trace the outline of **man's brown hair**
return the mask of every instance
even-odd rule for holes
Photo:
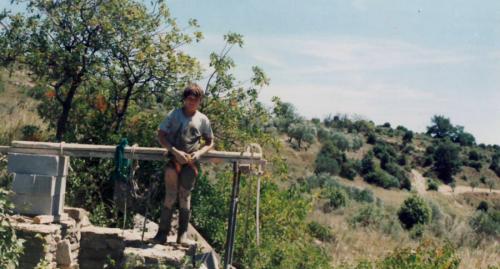
[[[202,98],[204,94],[203,90],[201,88],[198,84],[194,83],[190,83],[184,90],[183,95],[183,100],[189,96],[191,95],[197,97]]]

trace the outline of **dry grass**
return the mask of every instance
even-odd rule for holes
[[[331,242],[322,243],[332,257],[332,266],[335,267],[343,263],[354,264],[362,260],[374,261],[382,258],[390,253],[396,248],[416,247],[420,240],[410,238],[409,233],[401,229],[392,229],[390,233],[385,232],[379,228],[363,228],[349,226],[348,219],[360,209],[361,205],[355,202],[350,204],[345,208],[328,213],[324,213],[319,206],[311,213],[310,218],[330,228],[335,239]],[[482,239],[473,232],[468,223],[470,217],[476,209],[464,202],[463,198],[446,196],[438,193],[427,193],[424,198],[438,207],[442,215],[439,219],[428,225],[422,240],[429,240],[441,242],[448,241],[457,247],[457,252],[461,259],[460,269],[479,268],[486,268],[490,265],[499,264],[500,250],[499,242],[491,239]],[[398,209],[388,205],[384,208],[389,215],[395,215]],[[390,196],[398,198],[384,199],[394,202],[406,196],[405,192]]]
[[[405,199],[409,197],[412,193],[405,190],[395,189],[386,189],[372,185],[367,183],[358,175],[353,181],[347,179],[339,178],[340,183],[347,186],[351,186],[363,189],[368,189],[372,191],[377,198],[381,199],[384,204],[390,206],[395,206],[399,207]]]
[[[287,140],[285,135],[281,139],[283,146],[282,152],[282,156],[286,159],[288,166],[289,177],[293,179],[309,177],[314,170],[314,164],[316,157],[319,152],[321,148],[321,143],[317,142],[317,141],[309,146],[307,150],[303,149],[299,150],[294,149]]]
[[[411,240],[406,233],[401,233],[385,234],[379,230],[367,228],[352,228],[347,221],[348,217],[358,210],[359,205],[354,205],[346,209],[336,211],[332,214],[324,214],[321,210],[317,210],[312,213],[311,217],[320,223],[331,228],[332,234],[336,237],[334,241],[325,245],[332,258],[332,265],[337,266],[344,263],[353,264],[360,260],[375,260],[386,255],[395,248],[400,247],[414,246],[416,243]]]
[[[20,82],[27,78],[22,74],[16,74],[10,78],[6,72],[0,72],[0,77],[3,82],[5,87],[4,91],[0,93],[0,143],[5,145],[16,139],[20,139],[22,135],[21,131],[23,126],[28,125],[34,125],[44,130],[45,125],[36,112],[37,101],[24,95],[21,91],[23,87],[28,87],[31,85]]]

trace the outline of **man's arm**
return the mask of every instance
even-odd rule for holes
[[[205,142],[203,147],[195,152],[192,153],[191,156],[192,159],[197,160],[203,155],[214,147],[214,137],[210,122],[207,117],[202,123],[200,130],[203,138]]]
[[[170,144],[167,139],[168,133],[160,129],[158,129],[158,133],[157,135],[159,143],[170,152],[175,156],[177,161],[182,164],[187,163],[188,161],[189,154],[186,153],[177,149]]]
[[[213,138],[204,138],[205,142],[204,146],[200,149],[197,151],[196,151],[191,154],[191,158],[197,160],[207,152],[211,150],[214,146],[214,142]]]

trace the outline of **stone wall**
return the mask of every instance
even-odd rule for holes
[[[38,265],[44,263],[50,268],[76,269],[114,268],[156,268],[160,265],[176,268],[192,268],[193,260],[198,262],[196,268],[218,268],[218,257],[207,242],[203,239],[191,225],[188,230],[188,236],[191,240],[190,247],[183,247],[175,244],[175,223],[166,245],[155,245],[148,242],[157,231],[157,226],[154,222],[148,221],[144,233],[144,242],[142,238],[142,228],[144,217],[137,214],[134,218],[135,228],[128,230],[113,228],[99,227],[91,225],[88,219],[88,212],[79,208],[65,207],[60,219],[56,222],[52,222],[53,216],[37,216],[33,218],[19,215],[11,216],[11,221],[19,237],[26,240],[24,253],[20,260],[20,268],[32,269]]]
[[[79,254],[81,233],[80,232],[81,227],[90,225],[84,210],[79,209],[67,208],[64,211],[69,213],[62,214],[62,218],[56,223],[51,223],[53,216],[38,216],[33,218],[22,216],[11,216],[11,221],[16,231],[16,235],[20,238],[25,240],[24,247],[24,252],[20,259],[19,268],[34,268],[38,265],[45,264],[49,268],[54,268],[71,269],[78,268],[78,258]],[[75,215],[74,211],[81,212],[82,217],[76,220],[68,215]],[[43,223],[46,221],[50,223]]]

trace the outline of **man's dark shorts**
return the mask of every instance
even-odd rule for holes
[[[180,168],[178,172],[178,181],[182,187],[183,188],[191,191],[194,187],[196,181],[197,175],[200,170],[200,165],[199,161],[195,161],[194,165],[185,164],[183,165],[177,164],[175,161],[175,157],[170,154],[166,157],[168,157],[167,167],[170,167],[177,171],[179,165],[181,167]]]

